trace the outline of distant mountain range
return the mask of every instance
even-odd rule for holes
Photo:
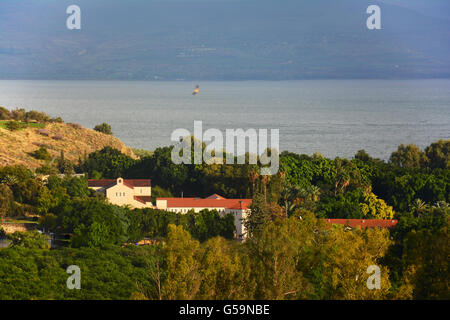
[[[0,79],[62,79],[183,80],[238,80],[251,79],[274,80],[336,78],[409,78],[450,77],[450,1],[444,0],[192,0],[0,0]],[[82,30],[67,30],[66,25],[66,8],[73,3],[81,7]],[[367,7],[373,4],[380,5],[382,12],[382,30],[370,30],[366,29]]]

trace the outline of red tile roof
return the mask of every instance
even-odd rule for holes
[[[151,187],[151,180],[149,179],[123,179],[123,184],[131,188],[138,187]],[[108,188],[113,186],[117,184],[117,179],[105,179],[99,180],[89,179],[88,182],[88,186],[91,187],[101,187]]]
[[[99,180],[89,179],[88,182],[88,186],[91,187],[105,187],[110,186],[116,183],[118,181],[115,179],[107,179]]]
[[[151,196],[134,196],[134,198],[135,200],[140,202],[144,204],[149,203],[147,202],[151,202],[152,199]]]
[[[358,226],[362,228],[373,228],[377,227],[384,228],[392,228],[396,226],[398,222],[398,220],[392,220],[370,219],[324,219],[329,225],[336,224],[345,225],[354,228]]]
[[[214,194],[210,196],[205,199],[227,199],[217,194]]]
[[[157,198],[157,200],[167,200],[167,207],[170,208],[220,208],[240,210],[247,210],[252,203],[252,199],[227,199],[217,195],[213,195],[205,199],[197,198]]]
[[[134,186],[135,187],[151,187],[151,179],[127,179],[123,181],[126,182]]]

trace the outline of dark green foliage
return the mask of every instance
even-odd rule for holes
[[[284,210],[278,205],[274,203],[267,202],[262,194],[256,194],[253,200],[252,204],[250,208],[251,212],[245,222],[245,226],[248,231],[249,235],[253,236],[259,234],[268,222],[281,218],[286,218],[287,216]]]
[[[450,140],[440,140],[430,145],[430,146],[425,149],[425,152],[429,162],[428,164],[430,168],[450,169]]]
[[[33,152],[32,156],[37,159],[42,160],[50,160],[51,158],[51,156],[46,147],[40,147],[40,148]]]
[[[202,210],[201,212],[197,213],[191,211],[185,214],[180,214],[172,212],[167,212],[148,208],[144,209],[136,209],[128,212],[127,216],[130,222],[128,231],[129,239],[132,243],[145,237],[156,239],[167,237],[167,229],[169,224],[180,225],[190,232],[192,236],[201,241],[203,241],[217,236],[221,236],[227,239],[233,239],[235,230],[234,215],[226,215],[222,218],[217,211]]]
[[[11,112],[7,109],[1,106],[0,107],[0,120],[7,120],[11,119]]]
[[[408,211],[411,204],[415,199],[419,198],[428,203],[435,203],[439,201],[449,201],[450,189],[450,170],[435,170],[432,172],[418,170],[396,169],[380,171],[377,175],[373,177],[373,191],[381,198],[387,201],[388,204],[393,206],[395,211]]]
[[[444,204],[444,206],[434,206],[425,210],[420,216],[416,217],[412,212],[403,214],[399,219],[399,222],[396,228],[392,229],[391,234],[395,242],[391,247],[386,257],[382,259],[382,263],[390,268],[390,278],[394,288],[394,292],[402,288],[407,280],[415,288],[412,293],[412,298],[419,299],[448,299],[448,253],[449,244],[448,233],[448,225],[450,214],[449,206]]]
[[[6,238],[6,232],[3,227],[0,226],[0,240]]]
[[[13,193],[9,187],[5,184],[0,184],[0,218],[4,217],[5,216],[10,213],[13,208],[14,197]]]
[[[0,250],[0,300],[17,299],[21,300],[38,299],[87,299],[91,300],[102,299],[129,299],[132,293],[139,290],[138,283],[141,287],[148,288],[148,292],[153,292],[153,286],[150,282],[148,274],[148,266],[157,256],[157,251],[152,247],[145,248],[131,247],[127,248],[109,247],[104,249],[92,248],[85,248],[79,249],[67,248],[56,250],[46,250],[15,248]],[[81,290],[68,290],[66,283],[68,276],[66,270],[69,265],[78,265],[81,270]]]
[[[412,169],[417,169],[426,166],[428,160],[424,152],[421,151],[417,146],[412,144],[405,146],[403,144],[399,146],[397,151],[393,152],[390,158],[390,162],[396,166],[401,168]]]
[[[75,199],[75,200],[63,203],[60,210],[57,213],[62,232],[73,234],[71,245],[74,247],[81,247],[85,246],[92,247],[103,247],[112,244],[119,244],[124,243],[127,239],[127,233],[129,222],[126,213],[126,209],[110,205],[102,201],[95,199],[85,199],[81,200]]]
[[[108,135],[112,135],[112,129],[110,125],[106,123],[101,123],[103,124],[96,125],[94,128],[94,130]]]
[[[36,231],[29,232],[16,232],[12,234],[8,235],[8,239],[11,240],[10,247],[21,247],[31,249],[49,249],[50,245],[48,241],[48,237]]]
[[[421,163],[415,149],[401,148],[399,164],[380,162],[361,150],[352,161],[338,158],[333,160],[317,155],[311,157],[285,152],[281,155],[281,173],[273,176],[260,176],[258,166],[244,165],[174,165],[171,160],[171,147],[161,148],[141,160],[135,160],[109,147],[81,159],[79,168],[93,178],[152,178],[154,197],[178,196],[183,190],[185,195],[206,196],[216,192],[226,197],[253,197],[252,209],[246,223],[251,238],[243,244],[218,238],[233,239],[235,230],[233,214],[223,217],[216,211],[191,212],[180,214],[150,209],[132,209],[112,205],[87,187],[87,178],[50,176],[45,183],[36,178],[30,170],[22,166],[0,168],[0,213],[8,215],[30,213],[40,213],[39,228],[59,234],[69,234],[71,248],[48,250],[27,248],[47,248],[46,243],[39,233],[12,234],[14,248],[0,250],[0,298],[35,299],[85,299],[172,298],[177,297],[233,299],[304,299],[388,298],[397,299],[448,299],[448,232],[450,171],[444,165],[449,153],[445,142],[438,142],[426,149],[427,163]],[[338,227],[330,228],[315,218],[360,219],[364,217],[361,207],[369,193],[372,200],[382,199],[394,207],[398,226],[390,230],[348,230]],[[393,286],[381,292],[367,292],[364,281],[355,282],[355,271],[364,274],[367,266],[376,263],[383,267],[384,280]],[[72,264],[80,265],[83,273],[82,290],[67,290],[65,269]],[[136,243],[144,238],[158,240],[161,245],[139,248],[133,245],[120,248],[124,243]],[[65,163],[64,153],[58,162]]]
[[[27,112],[24,108],[19,109],[17,108],[10,111],[4,107],[0,107],[0,120],[14,120],[20,122],[28,122],[33,121],[43,123],[50,121],[50,117],[46,113],[33,110]]]
[[[360,207],[360,203],[364,200],[362,190],[353,190],[355,191],[350,191],[344,194],[340,194],[336,197],[328,197],[319,203],[317,209],[317,216],[322,218],[345,219],[360,219],[365,218],[363,214]]]
[[[8,121],[6,124],[6,128],[11,131],[16,131],[21,129],[27,126],[24,123],[16,121]]]
[[[360,160],[364,162],[366,162],[372,159],[368,153],[364,150],[359,150],[355,155],[355,157],[353,158]]]
[[[49,122],[50,121],[50,117],[46,114],[42,112],[34,111],[36,110],[32,110],[27,112],[26,112],[24,117],[22,120],[26,122],[33,121],[35,121],[41,123]]]
[[[91,177],[97,172],[103,178],[117,179],[119,177],[124,175],[125,170],[131,167],[135,162],[135,160],[117,150],[110,147],[106,147],[100,151],[95,152],[90,154],[87,160],[82,164],[80,169],[84,172],[88,173],[89,177]]]

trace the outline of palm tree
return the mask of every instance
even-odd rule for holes
[[[280,176],[282,182],[281,185],[281,190],[280,195],[281,193],[281,199],[282,199],[284,203],[285,210],[286,216],[288,213],[288,203],[290,199],[291,195],[291,187],[290,183],[286,180],[285,179],[285,173],[281,171]]]
[[[249,179],[252,184],[252,195],[254,195],[255,191],[255,184],[256,182],[259,178],[259,174],[257,170],[251,170],[249,173]]]
[[[444,210],[449,209],[449,204],[445,201],[438,201],[433,207],[433,208],[437,208],[444,209]]]
[[[5,184],[10,187],[18,183],[19,181],[19,180],[16,175],[6,174],[1,180],[0,178],[0,183]]]
[[[414,200],[413,205],[412,203],[411,207],[416,214],[416,216],[420,216],[422,212],[428,209],[428,205],[425,202],[418,198],[419,199]]]
[[[343,161],[339,159],[336,159],[335,168],[335,188],[334,193],[335,197],[337,196],[338,192],[339,191],[343,191],[350,183],[350,175],[343,164]]]
[[[320,198],[321,192],[319,187],[312,185],[307,189],[308,197],[309,199],[314,202],[318,202]]]
[[[289,181],[285,180],[285,175],[286,174],[282,173],[280,175],[282,180],[281,197],[284,203],[283,204],[285,211],[286,216],[290,216],[290,213],[295,209],[296,205],[295,200],[297,197],[299,193],[299,189],[297,186],[293,186]]]

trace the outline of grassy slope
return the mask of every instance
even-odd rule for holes
[[[108,146],[115,148],[122,152],[135,158],[133,151],[118,139],[112,136],[103,134],[93,130],[84,128],[78,129],[72,127],[66,124],[53,123],[45,126],[45,129],[50,132],[50,136],[44,136],[38,133],[38,129],[32,126],[27,128],[11,132],[0,125],[0,166],[20,164],[33,169],[40,167],[45,162],[34,158],[29,154],[40,148],[37,144],[45,144],[50,147],[48,150],[55,159],[60,156],[61,150],[64,150],[65,158],[72,161],[76,161],[86,153],[90,153]],[[56,140],[52,137],[56,135],[62,135],[64,140]]]

